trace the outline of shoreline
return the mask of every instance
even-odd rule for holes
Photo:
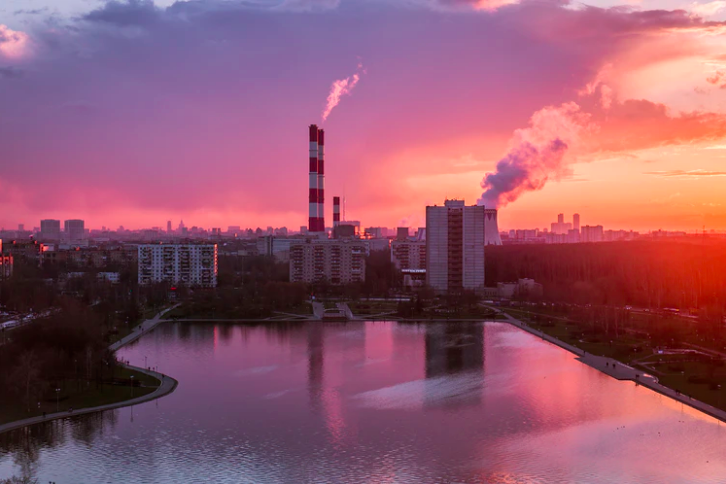
[[[131,406],[157,399],[172,393],[178,387],[178,381],[171,377],[158,372],[122,363],[119,366],[151,376],[159,380],[160,384],[153,392],[139,397],[99,406],[82,408],[70,412],[66,411],[53,413],[42,416],[32,417],[3,424],[0,424],[0,434],[37,424],[65,418]],[[177,306],[173,306],[162,311],[152,318],[141,323],[127,336],[109,346],[110,350],[115,351],[132,342],[151,331],[166,320],[161,319],[164,314]]]
[[[722,422],[726,422],[726,411],[717,408],[676,391],[659,383],[657,378],[644,372],[631,367],[611,358],[589,354],[583,350],[560,340],[541,331],[533,328],[522,321],[498,310],[498,314],[506,315],[507,319],[494,321],[509,324],[570,352],[577,356],[576,360],[618,380],[628,380],[697,410]]]

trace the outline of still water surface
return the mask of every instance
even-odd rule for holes
[[[311,323],[252,327],[204,324],[165,324],[119,353],[141,367],[145,361],[180,380],[178,390],[163,399],[129,408],[58,421],[0,436],[0,477],[28,474],[37,477],[41,484],[174,483],[726,483],[726,428],[718,421],[630,382],[618,382],[576,361],[573,355],[507,324],[403,324],[382,322],[335,324]]]

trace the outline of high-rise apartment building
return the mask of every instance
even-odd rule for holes
[[[290,281],[295,282],[313,283],[326,281],[330,284],[335,285],[364,282],[366,269],[365,258],[367,250],[367,241],[356,239],[309,239],[296,241],[290,243],[290,263],[289,267]]]
[[[578,232],[579,234],[580,226],[580,214],[576,213],[573,216],[573,224],[572,229]]]
[[[479,291],[484,288],[485,276],[484,272],[485,230],[486,212],[484,206],[465,206],[464,200],[446,200],[444,206],[426,206],[426,280],[428,285],[438,292],[458,291],[463,289]]]
[[[85,235],[84,220],[65,220],[64,223],[65,238],[69,241],[79,241],[85,239]]]
[[[40,221],[40,239],[43,241],[59,241],[61,238],[61,231],[60,220],[47,219]]]
[[[604,234],[603,225],[592,226],[586,225],[581,228],[580,242],[602,242],[604,238],[603,236]]]
[[[216,244],[149,244],[138,246],[138,283],[142,285],[163,282],[168,282],[174,285],[180,285],[194,287],[216,287],[218,267],[217,261],[218,249]]]

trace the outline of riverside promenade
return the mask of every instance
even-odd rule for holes
[[[164,374],[122,363],[123,367],[149,375],[159,380],[160,384],[154,392],[135,398],[100,406],[77,409],[70,412],[66,411],[48,414],[45,417],[41,416],[33,417],[4,424],[0,424],[0,434],[16,429],[53,420],[135,405],[156,399],[166,395],[174,391],[178,384],[176,380]],[[160,312],[152,318],[143,322],[134,328],[130,334],[108,347],[114,351],[136,340],[166,320],[162,319],[163,315],[177,306],[173,306]]]
[[[659,383],[657,378],[642,371],[631,367],[613,359],[587,353],[581,349],[531,327],[524,322],[513,317],[508,314],[493,308],[499,314],[506,316],[506,320],[499,320],[513,325],[542,339],[578,355],[576,359],[618,380],[629,380],[689,406],[719,420],[726,422],[726,412],[676,391]]]

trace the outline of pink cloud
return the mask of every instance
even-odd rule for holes
[[[459,3],[468,13],[449,15],[431,8],[411,9],[362,3],[300,2],[285,11],[227,2],[178,2],[165,10],[145,1],[109,2],[65,28],[56,24],[51,31],[43,24],[27,30],[35,55],[19,61],[3,57],[0,63],[0,131],[1,183],[14,198],[5,198],[0,224],[17,223],[12,214],[41,218],[51,211],[126,226],[165,215],[201,225],[224,219],[235,225],[304,225],[306,216],[306,126],[318,117],[332,79],[349,69],[351,58],[360,54],[375,71],[327,122],[327,192],[341,196],[345,186],[350,212],[372,222],[393,224],[446,193],[416,186],[411,177],[463,172],[455,163],[465,157],[490,163],[507,153],[507,140],[544,106],[561,106],[576,99],[584,112],[591,113],[600,132],[583,135],[582,146],[592,150],[620,150],[722,136],[722,118],[712,113],[669,114],[667,107],[646,101],[618,101],[614,87],[624,62],[641,63],[694,54],[699,41],[687,36],[694,29],[713,31],[721,26],[674,12],[638,12],[621,9],[568,9],[557,3],[528,2],[475,13],[476,1]],[[615,67],[593,96],[577,97],[577,92],[611,62]],[[659,49],[667,37],[684,38],[678,49]],[[532,146],[552,146],[549,135],[531,142]],[[469,191],[478,191],[474,180]]]

